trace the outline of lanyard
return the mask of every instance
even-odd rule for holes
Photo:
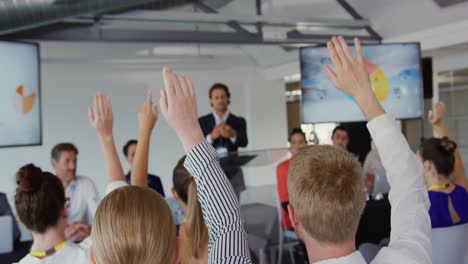
[[[52,248],[45,251],[39,252],[30,252],[30,255],[34,257],[45,257],[53,254],[62,248],[63,248],[66,243],[66,241],[64,241],[62,242],[56,246]]]
[[[435,185],[434,185],[427,188],[428,191],[437,190],[438,190],[450,187],[450,183],[445,184]]]

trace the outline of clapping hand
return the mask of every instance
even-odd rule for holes
[[[226,138],[231,138],[236,137],[236,131],[230,126],[224,123],[222,123],[223,125],[221,133],[222,136]]]

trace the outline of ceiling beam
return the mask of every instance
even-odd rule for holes
[[[97,25],[88,26],[76,24],[78,25],[68,25],[64,27],[57,25],[45,28],[23,32],[7,36],[12,39],[32,39],[48,41],[66,41],[107,42],[117,42],[140,43],[151,42],[174,43],[193,43],[216,44],[254,44],[265,45],[296,44],[325,44],[333,35],[321,34],[303,34],[297,31],[290,31],[285,38],[265,39],[256,34],[250,35],[237,32],[190,31],[182,30],[174,31],[139,29],[108,28]],[[376,41],[372,36],[362,36],[361,38],[364,42],[369,41]],[[352,36],[343,36],[348,40]]]
[[[233,20],[229,21],[225,21],[227,22],[225,24],[230,27],[234,30],[239,33],[250,35],[255,35],[255,34],[250,32],[244,28],[237,22]],[[203,3],[199,0],[194,3],[197,9],[198,9],[206,13],[213,14],[218,14],[218,11],[215,9]]]
[[[163,22],[186,23],[211,24],[219,24],[226,23],[230,21],[234,21],[242,25],[252,25],[254,26],[260,23],[265,26],[282,27],[315,27],[334,28],[357,29],[363,29],[370,25],[369,21],[362,19],[335,19],[319,18],[299,20],[298,19],[285,16],[277,16],[273,17],[269,16],[236,16],[212,13],[196,13],[184,12],[162,11],[142,11],[137,14],[117,15],[103,15],[100,20],[110,22],[114,21],[141,22]],[[93,17],[87,16],[81,16],[80,18],[84,20],[93,20]]]
[[[354,8],[351,4],[348,3],[347,0],[337,0],[338,3],[355,19],[360,20],[364,19]],[[380,43],[382,41],[382,37],[369,25],[365,27],[366,31],[373,37],[379,40]]]

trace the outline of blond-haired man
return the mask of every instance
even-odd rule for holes
[[[392,207],[391,226],[392,224],[391,239],[389,246],[381,250],[372,263],[431,263],[431,225],[428,213],[429,205],[428,195],[423,182],[423,168],[399,130],[393,118],[385,112],[373,93],[367,72],[365,67],[359,40],[355,39],[357,57],[354,57],[344,39],[335,37],[327,44],[335,72],[328,67],[325,68],[334,85],[354,98],[369,122],[368,128],[380,154],[391,188],[389,196]],[[365,201],[361,166],[355,157],[343,150],[329,146],[310,146],[301,150],[292,160],[289,171],[288,190],[290,197],[289,214],[293,227],[305,243],[311,263],[361,263],[366,263],[361,254],[356,250],[354,241],[360,217],[365,206]]]

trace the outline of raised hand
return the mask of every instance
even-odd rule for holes
[[[428,115],[428,119],[430,123],[434,126],[440,125],[441,124],[444,117],[445,116],[446,108],[445,104],[442,102],[438,102],[434,107],[434,111],[432,110],[429,111]]]
[[[100,138],[113,137],[113,115],[111,103],[108,97],[99,92],[94,96],[93,107],[88,108],[88,118],[91,125],[96,131]]]
[[[148,186],[148,167],[149,151],[151,132],[155,125],[157,121],[159,114],[157,107],[153,107],[152,96],[151,91],[148,91],[148,95],[145,101],[140,109],[138,113],[139,135],[139,140],[135,152],[135,156],[132,164],[131,175],[131,181],[132,185],[143,186]]]
[[[327,44],[330,57],[336,72],[333,71],[330,67],[326,66],[325,70],[334,85],[339,89],[354,98],[366,117],[369,121],[378,116],[384,113],[384,111],[372,90],[369,75],[366,69],[359,40],[355,37],[354,42],[356,49],[356,56],[355,58],[343,37],[334,37]]]
[[[166,68],[163,71],[163,76],[165,85],[165,89],[161,91],[160,105],[162,113],[171,127],[175,130],[184,146],[185,151],[188,153],[192,148],[203,140],[203,135],[198,122],[196,98],[192,81],[186,77],[173,73],[170,69]]]
[[[151,132],[155,125],[157,121],[159,116],[159,112],[156,106],[153,107],[152,94],[149,90],[147,98],[144,103],[141,107],[138,113],[138,119],[139,129],[140,133],[151,133]]]
[[[97,93],[94,97],[93,103],[93,107],[88,109],[88,118],[91,125],[96,131],[100,142],[106,163],[107,179],[109,183],[116,181],[125,181],[123,171],[115,146],[113,135],[113,113],[110,99],[101,93]]]

